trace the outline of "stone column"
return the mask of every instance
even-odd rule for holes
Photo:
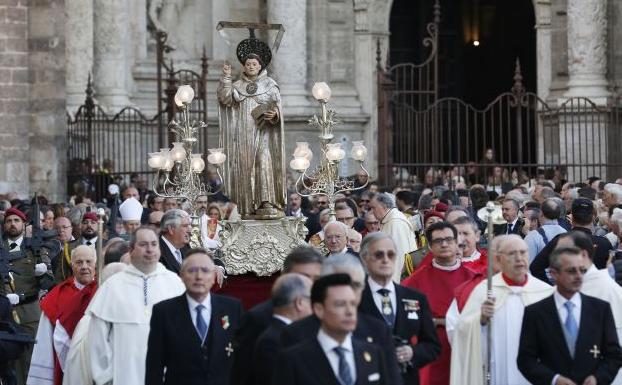
[[[65,0],[65,41],[66,63],[65,75],[66,79],[67,108],[72,114],[76,111],[78,107],[84,103],[86,97],[85,92],[89,73],[92,72],[93,62],[93,4],[91,1],[77,0]]]
[[[130,105],[126,83],[126,78],[128,74],[127,56],[124,44],[130,44],[130,34],[128,18],[127,3],[123,0],[94,0],[94,79],[95,96],[100,104],[110,111],[115,112],[126,106]]]
[[[568,61],[569,73],[568,90],[565,94],[566,97],[574,97],[581,96],[589,98],[598,104],[604,105],[609,94],[607,89],[608,83],[606,78],[607,64],[607,41],[606,37],[607,29],[607,0],[568,0],[567,10]]]
[[[307,97],[310,93],[307,86],[307,53],[306,0],[268,0],[268,22],[283,24],[285,29],[285,33],[278,52],[273,56],[272,63],[273,73],[269,75],[275,78],[279,84],[285,107],[295,107],[308,105]]]

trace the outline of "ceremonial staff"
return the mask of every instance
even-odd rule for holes
[[[97,258],[97,273],[98,285],[101,285],[101,279],[102,275],[101,273],[103,269],[104,263],[104,258],[102,249],[103,243],[103,234],[105,211],[102,207],[97,210],[98,222],[98,236],[96,244]]]
[[[488,239],[487,244],[487,299],[489,300],[493,299],[492,284],[494,253],[492,246],[492,241],[494,237],[494,225],[503,224],[504,220],[501,214],[501,209],[500,205],[490,201],[486,206],[478,211],[477,214],[479,218],[487,223],[487,235]],[[485,385],[491,385],[491,370],[492,348],[492,319],[490,319],[487,324],[487,338],[486,361],[484,377]]]

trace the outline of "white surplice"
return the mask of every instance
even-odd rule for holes
[[[51,322],[42,311],[39,322],[36,337],[37,342],[34,346],[31,358],[31,363],[26,384],[29,385],[54,385],[54,357],[53,340],[52,338],[54,330]]]
[[[525,286],[509,286],[499,273],[494,276],[492,282],[495,301],[495,311],[492,321],[492,384],[499,385],[529,385],[528,381],[524,378],[517,368],[516,359],[518,352],[524,307],[552,295],[554,288],[530,275]],[[484,384],[484,364],[486,360],[486,328],[480,325],[481,306],[487,297],[487,281],[485,280],[475,287],[458,318],[453,334],[450,385]]]
[[[70,341],[70,346],[64,362],[60,362],[64,372],[63,379],[63,385],[76,385],[93,384],[93,379],[90,364],[90,357],[88,353],[88,331],[91,317],[85,314],[77,325]]]
[[[88,332],[88,348],[93,379],[97,385],[102,385],[111,381],[115,384],[145,384],[145,365],[152,307],[158,302],[183,294],[185,288],[180,278],[159,263],[156,270],[147,275],[131,265],[108,279],[97,291],[85,313],[91,317]]]

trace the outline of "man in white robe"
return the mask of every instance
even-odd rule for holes
[[[57,351],[67,351],[65,357],[59,357],[60,364],[63,371],[63,385],[76,385],[93,384],[93,379],[90,366],[90,357],[88,354],[88,334],[89,324],[91,319],[91,315],[84,315],[79,322],[75,329],[70,340],[67,333],[63,333],[64,329],[58,321],[54,335],[54,346]],[[112,262],[104,267],[101,273],[101,282],[106,281],[110,276],[123,270],[128,265],[120,262]]]
[[[411,252],[417,250],[417,244],[413,227],[404,214],[396,208],[395,201],[393,197],[386,193],[376,194],[369,204],[369,207],[380,222],[380,231],[388,235],[394,240],[396,248],[396,267],[393,277],[393,282],[400,283],[406,254]]]
[[[609,303],[611,307],[619,341],[622,341],[622,287],[617,284],[611,277],[606,269],[600,270],[592,263],[595,250],[591,237],[580,231],[572,231],[561,236],[558,240],[556,247],[576,247],[580,249],[582,253],[583,264],[587,271],[583,277],[583,283],[581,289],[582,293],[605,301]],[[622,385],[622,368],[621,368],[611,385]]]
[[[130,243],[130,252],[131,264],[122,271],[112,276],[100,287],[85,314],[91,317],[88,329],[88,351],[93,379],[96,385],[112,384],[144,384],[147,343],[150,326],[151,311],[154,304],[166,299],[181,295],[185,291],[185,287],[179,277],[159,263],[160,253],[158,238],[154,230],[150,228],[141,227],[134,233]]]
[[[526,243],[518,235],[502,235],[497,242],[497,253],[494,257],[501,268],[501,272],[493,277],[493,300],[487,300],[487,281],[483,281],[475,287],[459,316],[458,323],[454,333],[452,348],[450,385],[484,384],[484,365],[486,361],[487,324],[492,318],[492,361],[491,365],[492,385],[530,385],[518,370],[516,362],[518,352],[523,314],[525,306],[536,302],[552,294],[554,288],[535,278],[529,274],[529,251]]]

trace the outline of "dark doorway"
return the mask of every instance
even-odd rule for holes
[[[514,66],[516,58],[520,59],[526,91],[536,92],[536,41],[535,18],[532,0],[441,0],[441,20],[439,32],[439,85],[439,97],[457,97],[478,108],[483,108],[501,93],[509,91],[512,86]],[[391,65],[402,63],[420,63],[428,57],[429,51],[421,42],[427,36],[426,25],[432,21],[434,0],[394,0],[390,18],[390,49],[389,60]]]

